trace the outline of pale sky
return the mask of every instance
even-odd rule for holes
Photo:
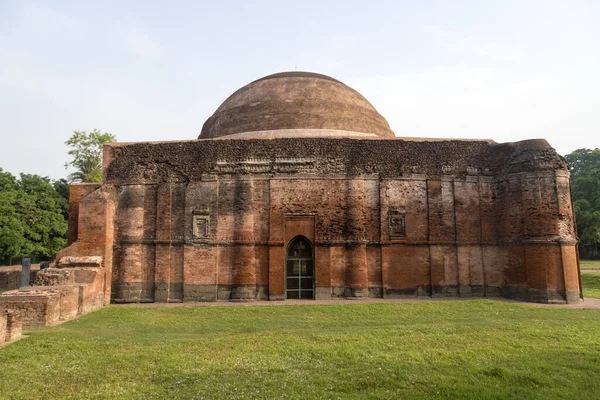
[[[234,91],[252,81],[272,73],[294,70],[322,73],[336,78],[362,93],[388,121],[396,136],[488,138],[501,143],[543,137],[563,155],[576,149],[600,147],[600,1],[550,0],[454,1],[324,1],[174,1],[54,1],[0,0],[0,166],[16,175],[23,172],[58,178],[68,175],[63,163],[69,160],[64,142],[76,130],[98,129],[115,134],[120,142],[196,139],[206,118]]]

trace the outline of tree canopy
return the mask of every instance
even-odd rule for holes
[[[68,201],[68,188],[65,181],[61,180],[52,182],[49,178],[36,175],[21,174],[19,179],[0,168],[0,260],[5,260],[12,256],[20,256],[27,255],[50,259],[54,257],[66,244]]]
[[[578,149],[565,156],[570,168],[571,174],[571,188],[578,232],[581,246],[580,247],[582,257],[587,258],[600,258],[600,148],[592,149]]]
[[[75,172],[68,175],[68,182],[101,182],[102,178],[102,147],[104,143],[112,142],[116,141],[116,137],[109,133],[103,133],[95,128],[94,130],[88,133],[84,131],[74,131],[73,135],[64,143],[71,149],[67,152],[73,159],[69,162],[65,164],[65,167],[72,166],[77,169]]]

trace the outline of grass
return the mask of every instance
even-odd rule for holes
[[[580,268],[584,270],[585,269],[600,269],[600,260],[580,260]]]
[[[585,272],[581,274],[582,285],[584,290],[584,297],[596,298],[600,298],[600,273],[591,272],[585,273]]]
[[[595,398],[600,392],[600,310],[551,309],[492,300],[450,301],[332,305],[238,307],[108,307],[59,326],[25,330],[30,337],[0,349],[0,397],[8,399],[75,398],[113,399],[192,398],[222,399],[280,398],[317,399],[329,398],[360,399],[419,398],[532,399],[568,398],[576,393],[578,398]]]

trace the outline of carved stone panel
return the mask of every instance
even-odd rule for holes
[[[210,217],[207,215],[203,215],[193,214],[193,238],[198,239],[208,238],[210,231]]]
[[[406,237],[406,219],[405,214],[395,213],[389,214],[389,222],[390,236],[395,237]]]

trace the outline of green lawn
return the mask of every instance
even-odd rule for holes
[[[600,260],[580,260],[580,268],[583,269],[600,269]]]
[[[241,307],[108,307],[57,327],[27,329],[28,338],[0,349],[0,398],[87,398],[110,399],[193,398],[224,399],[274,398],[320,399],[325,398],[368,399],[410,398],[535,399],[562,398],[597,398],[600,388],[600,310],[549,309],[493,300],[455,301],[330,305]]]
[[[581,274],[582,284],[584,291],[584,297],[600,298],[600,273],[592,272],[585,273],[585,272]]]

